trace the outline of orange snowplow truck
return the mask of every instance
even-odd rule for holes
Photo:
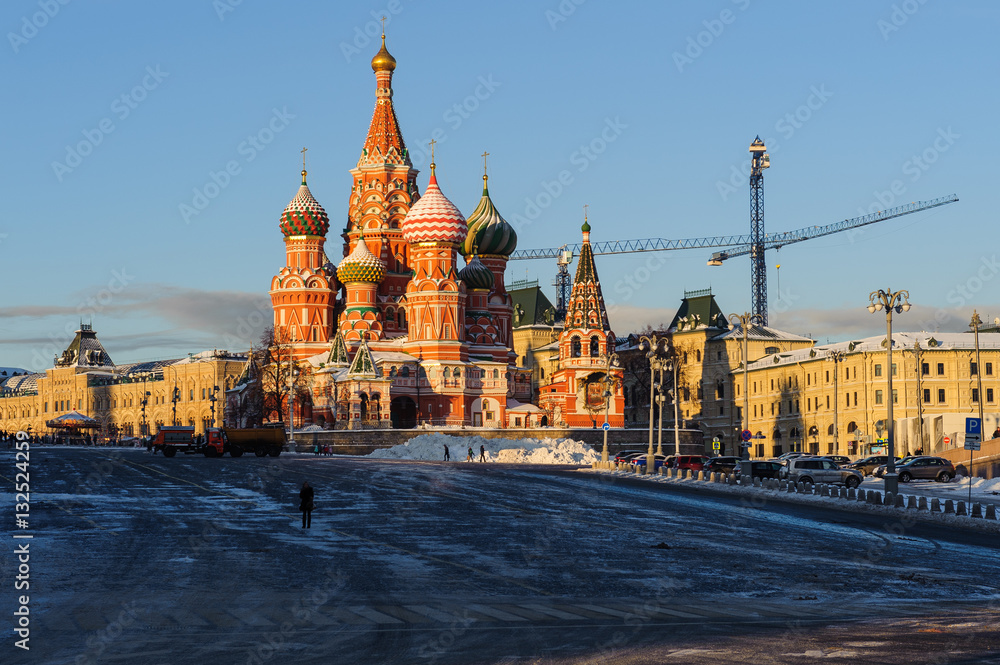
[[[202,454],[206,457],[221,457],[227,453],[232,457],[241,457],[246,449],[252,451],[258,456],[269,455],[276,458],[280,454],[284,439],[284,430],[276,430],[280,440],[271,431],[261,430],[266,436],[249,437],[244,434],[255,430],[233,430],[238,442],[231,442],[227,432],[222,428],[207,428],[202,441],[196,442],[193,426],[162,426],[149,445],[154,452],[161,452],[166,457],[173,457],[179,452],[187,454]]]

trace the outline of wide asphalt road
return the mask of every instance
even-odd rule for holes
[[[0,645],[0,663],[182,663],[276,663],[800,663],[829,657],[865,663],[1000,663],[998,537],[827,509],[715,496],[705,489],[672,487],[571,469],[460,463],[406,462],[308,456],[226,459],[150,456],[143,450],[35,448],[30,453],[31,505],[29,529],[8,529],[9,535],[30,535],[30,591],[15,591],[16,560],[9,555],[2,577],[6,641]],[[30,593],[30,652],[15,647],[16,596]],[[301,529],[297,494],[306,478],[317,488],[313,529]],[[1,451],[7,524],[14,524],[14,460],[10,451]],[[8,537],[8,553],[25,540]]]

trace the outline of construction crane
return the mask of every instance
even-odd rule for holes
[[[713,254],[707,264],[718,266],[728,259],[751,254],[756,241],[760,254],[769,249],[778,249],[786,245],[845,231],[957,202],[958,198],[955,194],[931,200],[920,201],[823,226],[812,226],[792,231],[764,235],[756,240],[753,234],[749,234],[682,239],[653,238],[590,243],[594,255],[603,255],[708,248],[726,248]],[[556,286],[566,285],[563,289],[557,288],[557,311],[564,307],[569,296],[568,289],[570,284],[568,266],[573,256],[580,252],[582,244],[576,243],[554,248],[517,250],[511,255],[510,260],[547,259],[557,259],[560,274],[566,275],[562,280],[557,275]],[[766,310],[766,299],[762,303]]]
[[[751,216],[750,225],[752,240],[750,245],[751,261],[751,310],[760,325],[767,326],[767,294],[766,281],[767,275],[763,242],[764,235],[763,170],[770,167],[769,155],[763,142],[758,135],[750,146],[751,162],[750,186],[751,200]]]

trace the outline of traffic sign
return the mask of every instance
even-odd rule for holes
[[[969,439],[967,438],[965,442],[964,448],[971,451],[979,451],[981,448],[981,442],[977,439]]]
[[[950,445],[951,441],[951,438],[947,436],[943,437],[943,444],[946,445]]]
[[[981,433],[981,421],[979,418],[971,417],[966,417],[966,434],[979,436]]]
[[[752,437],[752,432],[749,430],[743,430],[741,437],[743,441],[749,441]]]
[[[721,441],[719,437],[714,437],[713,440],[713,449],[716,450],[721,450]]]
[[[610,424],[606,422],[602,425],[602,429],[606,431],[610,429]]]

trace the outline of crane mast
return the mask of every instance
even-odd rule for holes
[[[767,326],[767,277],[764,242],[763,170],[769,167],[769,157],[763,142],[758,135],[749,148],[751,155],[750,193],[751,215],[750,221],[751,231],[751,309],[761,325]]]

